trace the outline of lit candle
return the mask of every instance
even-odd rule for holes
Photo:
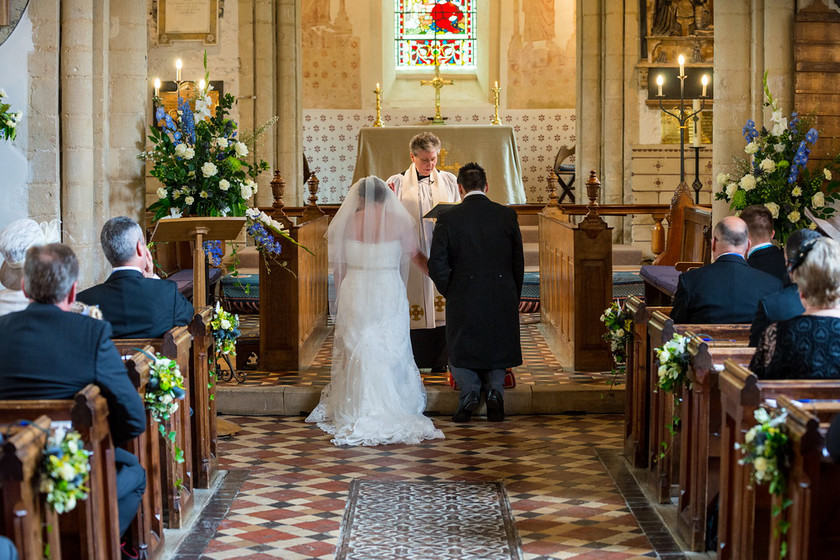
[[[154,81],[154,95],[155,97],[159,97],[161,82],[159,78],[155,78]]]
[[[684,71],[685,63],[685,59],[683,55],[679,55],[678,57],[679,71],[679,76],[681,77],[685,76]]]
[[[205,89],[206,85],[206,83],[204,79],[201,79],[199,82],[199,91],[203,93]]]
[[[376,85],[376,91],[379,91],[380,89],[380,83],[377,82]]]
[[[494,88],[494,89],[498,89],[498,81],[495,81]]]
[[[179,82],[181,81],[181,72],[183,64],[181,59],[176,59],[175,63],[176,69],[176,81]]]
[[[662,97],[663,96],[662,87],[664,82],[664,78],[662,74],[661,74],[656,77],[656,83],[658,87],[658,97]]]
[[[700,106],[700,99],[694,99],[692,108],[694,115],[694,130],[693,147],[700,147],[700,130],[699,126]]]
[[[707,86],[709,82],[709,76],[704,74],[701,78],[702,90],[701,97],[706,97],[707,93]]]

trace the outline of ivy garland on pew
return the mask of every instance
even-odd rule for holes
[[[80,434],[74,430],[55,430],[48,437],[44,455],[43,466],[40,479],[40,492],[46,495],[46,500],[52,510],[59,514],[67,513],[76,508],[78,501],[87,499],[89,490],[85,485],[89,477],[91,467],[89,457],[92,453],[84,448]]]
[[[657,385],[659,389],[672,394],[674,405],[674,414],[668,429],[672,439],[676,434],[676,430],[679,424],[679,418],[677,411],[680,405],[679,389],[690,385],[686,374],[689,362],[689,354],[687,348],[689,337],[675,333],[672,339],[659,348],[654,350],[660,365],[657,372],[658,376]],[[659,455],[659,459],[664,458],[669,448],[668,443],[663,441],[659,445],[663,448]]]
[[[180,400],[184,398],[185,394],[184,380],[179,368],[178,363],[157,353],[154,357],[147,355],[152,360],[149,379],[146,386],[145,403],[147,409],[158,424],[159,431],[166,441],[174,447],[176,462],[184,463],[184,452],[175,443],[176,431],[167,432],[164,424],[178,409]]]
[[[790,506],[792,502],[787,496],[787,479],[790,466],[791,443],[784,428],[787,412],[784,408],[772,411],[762,407],[755,410],[754,417],[758,423],[747,431],[744,444],[735,443],[735,448],[744,455],[737,463],[744,465],[751,465],[750,478],[754,484],[768,484],[768,491],[772,495],[780,498],[781,505],[773,505],[772,516],[778,519],[775,530],[777,536],[781,535],[780,544],[780,558],[787,557],[787,542],[784,538],[791,524],[781,516],[783,510]]]
[[[614,300],[610,306],[603,313],[599,320],[605,324],[607,331],[602,337],[609,342],[612,355],[613,365],[612,369],[613,377],[610,383],[611,388],[615,384],[618,374],[626,372],[626,351],[627,345],[632,339],[633,320],[629,311],[622,307],[618,300]]]

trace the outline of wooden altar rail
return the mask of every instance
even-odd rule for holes
[[[558,348],[560,363],[577,371],[607,371],[612,364],[607,342],[602,338],[603,328],[599,318],[605,308],[609,306],[612,295],[612,251],[611,228],[600,218],[595,200],[600,186],[593,170],[587,183],[587,189],[590,193],[590,211],[581,223],[576,225],[569,223],[556,208],[547,207],[539,216],[540,305],[541,321],[544,335]]]
[[[28,426],[18,427],[4,426],[4,441],[0,453],[0,533],[12,541],[21,560],[43,560],[45,545],[49,547],[51,560],[61,560],[58,517],[47,505],[45,496],[39,489],[41,467],[47,434],[51,422],[48,416],[41,415]]]
[[[840,380],[807,379],[803,380],[761,380],[751,371],[731,360],[726,360],[719,378],[722,411],[720,500],[719,507],[718,560],[756,560],[769,558],[770,553],[769,546],[772,529],[771,522],[771,501],[766,485],[752,485],[750,481],[750,466],[737,464],[743,453],[733,447],[737,443],[743,444],[746,431],[756,424],[753,414],[757,407],[767,399],[777,399],[782,396],[795,400],[808,399],[840,399]],[[827,530],[837,532],[833,525]]]
[[[787,495],[791,502],[790,506],[783,511],[783,518],[791,524],[785,538],[787,545],[787,560],[800,560],[821,559],[835,557],[840,549],[840,534],[835,523],[840,513],[840,463],[824,456],[826,427],[840,412],[840,401],[821,402],[817,406],[813,403],[795,403],[786,396],[778,396],[777,406],[786,409],[788,413],[784,426],[790,440],[792,451],[791,467],[788,474]],[[770,560],[779,560],[780,538],[773,531],[770,542]],[[773,497],[774,506],[781,504],[781,499]]]
[[[58,517],[61,554],[63,559],[98,560],[121,560],[117,499],[115,457],[108,422],[108,406],[98,387],[94,385],[88,385],[76,394],[74,399],[60,400],[0,400],[0,423],[13,423],[22,420],[36,420],[44,414],[54,421],[71,421],[73,428],[79,432],[86,449],[92,452],[90,459],[91,470],[88,483],[89,495],[87,500],[79,501],[75,509]]]
[[[194,506],[194,487],[193,466],[191,420],[190,416],[192,385],[199,382],[192,376],[191,357],[192,339],[187,326],[172,328],[159,339],[114,339],[113,341],[120,353],[124,355],[134,355],[138,348],[150,346],[158,353],[177,362],[184,380],[185,396],[180,402],[177,410],[164,425],[166,433],[175,433],[174,442],[160,437],[160,461],[162,470],[161,485],[164,507],[164,523],[167,528],[180,528]],[[175,447],[183,451],[183,462],[177,462]]]
[[[283,237],[275,236],[282,248],[278,261],[284,263],[288,270],[283,270],[277,261],[260,254],[260,369],[273,372],[296,371],[310,363],[321,347],[328,333],[327,319],[328,311],[328,254],[326,233],[330,217],[317,206],[318,178],[313,174],[307,182],[310,194],[309,205],[303,208],[298,218],[293,220],[286,214],[283,199],[285,184],[278,171],[271,183],[275,201],[267,213],[286,226],[292,239],[305,249]]]
[[[712,342],[707,342],[687,331],[686,336],[692,336],[687,348],[691,356],[687,376],[692,388],[683,391],[683,399],[679,410],[680,424],[679,491],[677,531],[692,552],[705,551],[708,515],[710,508],[714,505],[719,489],[721,404],[718,377],[725,360],[730,359],[741,364],[749,364],[755,349],[743,346],[735,347],[717,346]]]
[[[649,341],[648,324],[654,311],[660,311],[667,316],[670,312],[671,307],[647,307],[643,299],[637,296],[633,296],[625,302],[625,307],[632,317],[633,325],[632,338],[626,350],[627,362],[626,366],[624,456],[633,467],[644,468],[648,466],[648,447],[650,423],[650,379],[651,371],[648,367]]]
[[[650,402],[650,424],[648,446],[648,483],[652,494],[659,503],[668,503],[672,495],[672,484],[678,483],[680,471],[680,435],[671,433],[674,417],[679,411],[674,408],[674,395],[659,389],[657,372],[659,365],[655,350],[671,340],[675,334],[685,335],[689,332],[710,337],[720,345],[739,346],[747,347],[748,343],[750,325],[732,324],[713,325],[709,324],[675,324],[672,319],[660,311],[656,311],[651,315],[648,325],[649,346],[648,353],[648,371]],[[684,399],[683,391],[679,389],[677,399]]]
[[[158,424],[146,409],[146,428],[143,433],[127,442],[125,449],[136,457],[146,473],[146,488],[141,500],[139,510],[128,530],[127,541],[132,549],[145,553],[147,560],[154,560],[163,557],[165,545],[164,530],[163,472],[161,462],[161,440]],[[140,397],[144,399],[150,372],[150,360],[144,353],[138,352],[124,360],[129,378],[137,389]],[[146,345],[142,350],[153,355],[154,347]]]

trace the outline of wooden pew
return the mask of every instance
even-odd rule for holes
[[[714,342],[707,342],[692,333],[686,333],[691,339],[688,346],[691,360],[687,376],[692,385],[690,390],[684,391],[682,403],[679,410],[680,425],[679,490],[677,532],[693,552],[705,551],[708,511],[713,505],[719,490],[721,405],[718,378],[725,360],[730,359],[742,364],[748,364],[754,353],[754,348],[742,346],[736,347],[717,346]]]
[[[91,470],[88,485],[90,490],[88,500],[80,501],[74,510],[59,517],[61,555],[64,559],[121,560],[116,485],[116,471],[113,445],[108,424],[108,409],[106,400],[95,385],[88,385],[71,400],[0,400],[0,423],[12,423],[22,419],[35,420],[44,414],[54,421],[70,420],[74,429],[80,433],[86,449],[93,452],[90,458]]]
[[[791,442],[792,458],[788,481],[787,497],[791,500],[791,505],[783,511],[783,516],[790,524],[786,537],[788,551],[787,560],[801,560],[831,558],[837,556],[840,549],[840,533],[837,529],[837,523],[840,518],[840,463],[823,455],[827,425],[840,413],[840,401],[834,400],[815,403],[797,403],[784,396],[779,396],[776,405],[789,411],[784,425]],[[770,559],[775,560],[779,558],[780,538],[773,531],[770,542]],[[779,498],[773,497],[773,505],[780,505]]]
[[[719,379],[722,411],[721,444],[721,468],[718,543],[718,560],[755,560],[768,558],[770,526],[770,499],[766,486],[751,487],[749,466],[737,464],[742,453],[734,448],[734,443],[743,443],[746,431],[755,424],[753,412],[765,399],[776,399],[782,396],[794,399],[840,399],[840,380],[761,380],[751,371],[731,360],[726,360]]]
[[[722,345],[725,341],[730,341],[729,345],[747,346],[750,324],[738,325],[674,324],[672,319],[659,310],[652,314],[648,324],[649,342],[648,363],[651,401],[650,408],[650,436],[648,448],[648,482],[654,497],[660,503],[668,503],[672,495],[671,485],[679,480],[679,449],[680,441],[678,435],[672,438],[669,428],[672,424],[675,413],[673,395],[658,389],[658,371],[659,363],[654,350],[672,339],[675,333],[684,335],[688,332],[707,335]],[[662,442],[669,443],[670,448],[666,450],[661,446]],[[678,398],[683,398],[680,391]]]
[[[44,556],[45,545],[49,547],[51,560],[61,560],[58,517],[47,505],[45,497],[39,490],[41,468],[46,440],[51,421],[48,417],[42,415],[27,426],[4,426],[5,441],[0,452],[0,529],[1,534],[13,541],[21,560],[41,560]]]
[[[194,502],[193,490],[194,486],[193,471],[191,420],[190,415],[193,378],[191,366],[191,336],[187,326],[171,328],[161,339],[113,339],[114,344],[122,355],[132,355],[140,348],[151,346],[156,352],[177,362],[184,380],[185,395],[176,412],[164,426],[166,433],[175,432],[176,437],[174,442],[169,442],[160,437],[160,453],[163,475],[161,480],[165,506],[164,519],[166,528],[180,528],[192,509]],[[176,459],[175,446],[183,451],[184,462],[179,463]]]
[[[213,313],[212,308],[208,307],[197,312],[189,326],[189,330],[193,338],[191,350],[192,378],[189,384],[193,409],[191,420],[194,487],[206,489],[210,488],[213,477],[218,470],[215,391],[216,382],[210,378],[215,370],[215,365],[210,363],[213,353],[214,340],[210,323]]]
[[[125,449],[136,456],[146,473],[146,488],[137,515],[129,528],[127,541],[131,547],[145,555],[148,560],[162,558],[165,546],[164,527],[163,479],[160,453],[161,443],[157,423],[147,410],[146,415],[146,429],[143,434],[131,440],[126,444]],[[141,352],[137,352],[124,361],[129,377],[143,399],[150,372],[148,357]],[[150,345],[142,349],[151,354],[154,350]]]
[[[643,468],[648,466],[648,444],[650,421],[650,384],[648,363],[649,347],[648,323],[654,311],[660,311],[667,315],[671,308],[667,307],[648,307],[641,298],[634,296],[626,300],[625,307],[632,314],[633,326],[633,337],[629,347],[626,351],[627,360],[626,369],[624,455],[628,462],[635,467]]]

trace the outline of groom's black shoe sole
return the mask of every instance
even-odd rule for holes
[[[486,397],[487,415],[488,422],[499,422],[503,421],[505,417],[504,412],[504,403],[501,394],[495,390],[491,390]]]
[[[458,408],[452,418],[453,422],[461,423],[470,421],[472,414],[478,407],[480,403],[478,394],[473,392],[468,394],[462,399],[459,402]]]

